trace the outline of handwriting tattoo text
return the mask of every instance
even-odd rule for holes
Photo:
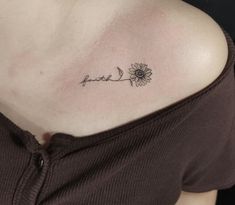
[[[87,82],[98,81],[111,81],[115,82],[122,81],[129,81],[132,87],[134,82],[136,87],[141,86],[143,86],[150,82],[151,80],[150,76],[152,75],[152,71],[148,66],[147,64],[139,63],[134,63],[136,64],[131,64],[131,68],[129,68],[129,70],[130,78],[125,79],[121,79],[123,75],[123,71],[118,67],[116,67],[118,70],[120,78],[116,79],[117,80],[111,79],[112,75],[108,75],[108,77],[103,76],[95,78],[96,79],[89,79],[89,75],[87,75],[85,76],[83,81],[82,81],[79,83],[83,85],[81,86],[85,86]]]

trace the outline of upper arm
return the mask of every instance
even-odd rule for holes
[[[171,60],[178,63],[179,73],[184,75],[183,79],[193,83],[196,86],[192,89],[198,90],[201,89],[209,84],[217,78],[224,68],[226,64],[228,55],[228,48],[226,39],[220,27],[210,16],[198,9],[184,2],[178,2],[179,6],[177,10],[177,13],[172,15],[177,22],[177,26],[172,28],[172,33],[179,36],[174,36],[173,43],[175,44],[175,39],[179,39],[178,47],[180,48],[179,53],[175,58],[171,58]],[[182,191],[176,205],[215,205],[217,196],[217,190],[212,190],[212,191],[197,193]],[[175,28],[177,32],[173,32]],[[170,39],[167,41],[171,43]],[[179,12],[180,9],[183,12]],[[178,18],[175,18],[176,14]]]
[[[182,191],[180,196],[176,204],[175,205],[209,205],[215,205],[216,201],[217,194],[217,190],[213,190],[208,192],[198,193],[186,192]]]
[[[199,86],[203,84],[203,88],[204,87],[212,82],[222,71],[226,64],[228,55],[228,49],[227,42],[222,30],[216,22],[209,16],[205,13],[198,9],[187,4],[183,3],[187,8],[189,12],[184,13],[183,11],[181,14],[182,22],[185,26],[185,31],[183,34],[188,42],[187,46],[185,48],[186,52],[188,48],[187,54],[189,58],[185,59],[185,62],[182,61],[186,66],[189,61],[188,67],[193,74],[192,76],[198,80]],[[188,192],[182,191],[176,205],[215,205],[218,191],[216,189],[211,191],[198,193]],[[188,36],[189,38],[185,37]]]

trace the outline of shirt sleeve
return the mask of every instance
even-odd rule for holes
[[[234,119],[233,125],[229,133],[228,137],[224,138],[223,143],[215,142],[215,146],[208,144],[207,149],[204,153],[202,153],[196,157],[197,158],[188,164],[183,175],[182,190],[189,192],[205,192],[213,190],[227,189],[235,185],[235,128]]]

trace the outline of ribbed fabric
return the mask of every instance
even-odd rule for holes
[[[204,192],[216,189],[228,188],[235,184],[235,83],[234,62],[235,50],[233,42],[228,33],[223,30],[227,40],[229,51],[227,62],[221,74],[205,88],[167,107],[115,128],[84,137],[78,137],[64,133],[58,133],[54,134],[48,147],[44,148],[37,141],[32,133],[19,127],[4,115],[0,113],[0,204],[5,205],[174,205],[179,197],[181,190],[192,192]]]

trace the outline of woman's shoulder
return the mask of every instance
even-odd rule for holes
[[[182,1],[164,1],[164,3],[156,5],[149,16],[143,22],[139,21],[139,25],[145,25],[144,35],[146,42],[142,41],[143,44],[150,45],[151,48],[145,49],[150,57],[149,60],[158,74],[158,78],[157,83],[161,83],[160,87],[165,87],[165,91],[174,95],[175,89],[186,91],[180,96],[175,97],[179,99],[185,95],[192,94],[205,87],[217,78],[223,70],[226,64],[228,56],[228,47],[226,38],[220,25],[210,16],[201,10],[189,4]],[[171,80],[170,87],[168,86],[169,80]],[[150,34],[148,38],[145,35]]]
[[[179,22],[186,25],[185,36],[185,43],[186,49],[189,54],[188,58],[189,63],[189,67],[194,75],[197,79],[200,85],[204,87],[209,84],[217,78],[221,73],[225,67],[227,61],[228,55],[228,44],[225,35],[220,26],[213,18],[201,10],[188,4],[181,2],[182,6],[182,11],[179,15]]]
[[[200,66],[211,69],[217,70],[223,69],[227,59],[228,55],[228,47],[226,39],[222,29],[218,23],[209,15],[201,10],[189,4],[182,1],[176,1],[172,6],[169,13],[169,21],[173,22],[171,29],[176,29],[179,35],[182,35],[182,48],[188,49],[189,58],[194,62]]]

